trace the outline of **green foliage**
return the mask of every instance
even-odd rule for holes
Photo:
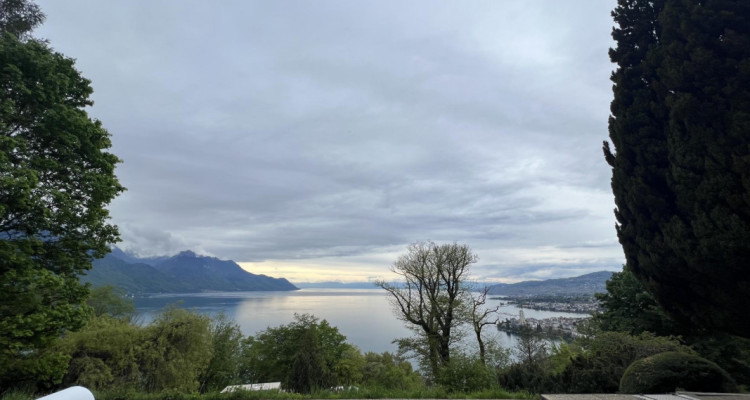
[[[528,365],[520,364],[513,364],[499,372],[497,379],[500,386],[508,390],[519,391],[527,391],[533,393],[551,392],[550,388],[554,388],[554,381],[548,370],[537,364]]]
[[[235,384],[239,382],[243,336],[238,325],[222,314],[213,319],[211,325],[212,356],[205,370],[201,375],[199,379],[201,392],[219,391],[230,384]]]
[[[293,358],[292,369],[290,374],[284,383],[287,388],[298,393],[309,393],[313,390],[322,388],[330,381],[326,375],[329,373],[323,360],[322,353],[322,349],[314,328],[303,333],[297,350]]]
[[[129,318],[134,314],[135,310],[134,304],[132,300],[125,297],[125,291],[119,288],[107,285],[91,289],[88,297],[86,303],[92,310],[95,317],[106,315],[116,318]]]
[[[544,338],[543,334],[528,325],[523,325],[519,328],[517,344],[513,350],[516,357],[522,365],[530,366],[533,365],[541,365],[547,361],[549,342]]]
[[[750,144],[748,111],[750,107],[750,5],[746,0],[707,1],[665,0],[652,1],[620,0],[613,14],[618,25],[612,33],[618,47],[610,52],[611,60],[619,65],[612,77],[614,88],[609,131],[616,153],[605,143],[605,156],[613,171],[612,186],[617,207],[618,235],[626,256],[627,266],[669,315],[679,321],[750,338],[750,319],[745,318],[750,280],[750,269],[746,268],[750,250]]]
[[[0,400],[33,400],[37,398],[33,393],[26,392],[17,390],[11,390],[0,395]]]
[[[358,348],[349,345],[343,352],[339,360],[334,367],[334,373],[337,378],[338,383],[345,386],[352,385],[362,382],[364,369],[367,361]]]
[[[497,381],[496,372],[494,368],[487,367],[481,359],[460,355],[454,355],[450,363],[442,368],[436,382],[451,393],[465,393],[477,390],[484,390],[491,389],[497,386]]]
[[[556,375],[560,374],[570,365],[573,358],[583,351],[574,343],[561,343],[552,346],[550,355],[548,359],[550,372],[551,374]]]
[[[198,391],[200,384],[209,385],[219,379],[211,380],[206,372],[211,364],[214,340],[210,321],[207,317],[179,309],[168,309],[148,326],[142,327],[124,319],[117,319],[107,316],[92,318],[85,328],[65,336],[58,349],[72,358],[63,382],[66,386],[82,385],[95,390],[135,390],[153,392],[169,389],[190,393]],[[215,365],[217,375],[221,376],[222,369]]]
[[[607,293],[598,295],[605,310],[593,317],[593,322],[599,329],[607,331],[618,331],[633,334],[639,334],[646,331],[653,332],[659,335],[681,335],[683,342],[691,347],[700,355],[720,365],[739,383],[750,385],[750,340],[734,336],[709,332],[695,327],[676,323],[664,313],[653,298],[626,268],[620,273],[614,274],[611,280],[607,282]]]
[[[137,387],[141,378],[139,350],[144,340],[143,329],[124,320],[116,319],[106,316],[91,319],[84,329],[68,335],[60,344],[61,350],[70,355],[71,361],[63,382],[65,386],[74,385],[81,385],[91,389],[130,387]]]
[[[701,356],[717,364],[730,374],[737,384],[750,387],[750,339],[742,338],[725,334],[718,334],[716,335],[687,338],[691,347]]]
[[[647,331],[659,335],[665,336],[677,333],[679,329],[675,322],[664,313],[651,295],[627,268],[621,272],[614,273],[606,284],[607,292],[595,296],[605,311],[593,315],[593,323],[605,331],[612,331],[625,332],[632,335],[637,335]]]
[[[157,391],[167,389],[174,389],[186,392],[197,392],[200,386],[199,378],[205,371],[212,356],[212,339],[210,321],[208,317],[189,312],[183,309],[173,308],[165,311],[151,324],[145,330],[145,340],[142,345],[141,362],[141,369],[145,382],[144,386],[147,391]]]
[[[92,91],[88,81],[75,70],[73,60],[51,50],[46,44],[31,40],[22,42],[9,32],[0,35],[0,80],[2,84],[0,100],[0,288],[0,384],[0,392],[12,386],[48,386],[60,381],[67,365],[67,356],[51,350],[52,345],[67,331],[80,329],[90,314],[84,303],[88,290],[78,283],[77,275],[91,267],[91,259],[106,254],[109,244],[119,239],[116,227],[107,223],[108,213],[105,207],[122,189],[113,173],[117,158],[106,151],[110,146],[109,136],[100,123],[89,118],[84,108],[92,103],[88,98]],[[14,22],[2,19],[5,29]],[[5,1],[2,8],[12,3]]]
[[[593,336],[580,338],[570,344],[562,344],[552,348],[552,355],[536,358],[519,358],[520,362],[500,371],[498,378],[501,386],[513,390],[528,390],[535,393],[612,393],[617,391],[620,379],[626,368],[636,360],[667,351],[677,351],[687,353],[693,353],[690,348],[679,343],[677,339],[665,337],[658,337],[649,333],[633,336],[620,332],[599,332]]]
[[[416,372],[412,370],[412,365],[403,359],[388,352],[380,353],[369,352],[364,355],[365,363],[363,367],[363,372],[362,383],[367,386],[388,388],[391,390],[411,390],[424,387],[421,376]]]
[[[737,392],[737,386],[728,374],[716,364],[699,356],[677,352],[666,352],[636,361],[626,369],[622,377],[619,388],[620,392],[633,394],[644,393],[671,393],[678,389],[703,392]]]
[[[501,386],[512,390],[527,390],[536,393],[547,391],[552,386],[548,351],[549,343],[537,330],[527,325],[522,325],[519,329],[518,340],[513,352],[518,362],[500,371],[498,379]]]
[[[440,398],[447,399],[534,399],[535,396],[525,391],[511,392],[501,389],[484,390],[465,393],[449,393],[440,387],[422,388],[407,390],[397,390],[380,387],[363,387],[358,390],[346,391],[335,391],[323,390],[304,395],[296,393],[275,391],[238,391],[231,393],[223,393],[189,394],[171,390],[155,393],[147,393],[131,391],[100,391],[95,393],[97,400],[262,400],[275,399],[292,400],[315,399],[436,399]],[[31,398],[19,398],[16,400],[31,400]]]
[[[307,392],[317,387],[328,387],[338,385],[339,377],[335,375],[336,367],[351,348],[345,341],[345,336],[341,335],[337,328],[330,326],[326,320],[319,321],[313,315],[305,314],[301,315],[295,314],[295,321],[287,325],[267,329],[254,337],[248,337],[243,343],[242,377],[247,382],[266,382],[281,381],[285,387]]]
[[[649,333],[633,336],[619,332],[602,332],[593,337],[580,339],[581,353],[571,358],[571,362],[557,377],[557,390],[570,393],[611,393],[617,391],[620,379],[626,368],[635,361],[659,353],[671,351],[675,352],[692,353],[691,349],[681,344],[675,338],[658,337]]]
[[[441,245],[431,242],[422,242],[409,245],[407,253],[398,258],[390,270],[404,281],[398,284],[381,281],[375,284],[387,291],[397,317],[406,323],[407,327],[416,333],[414,337],[398,340],[400,353],[411,352],[419,358],[422,365],[432,378],[439,376],[439,370],[450,362],[451,347],[457,340],[456,330],[460,324],[472,320],[467,315],[469,307],[465,304],[470,292],[467,282],[470,266],[479,259],[468,246],[454,243]]]
[[[26,38],[32,30],[44,21],[45,16],[37,5],[25,0],[0,0],[0,34],[7,32],[19,38]]]

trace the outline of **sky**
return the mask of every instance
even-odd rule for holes
[[[249,271],[301,281],[360,281],[391,277],[389,269],[411,242],[466,243],[480,258],[471,268],[474,280],[503,282],[575,276],[601,270],[620,270],[625,258],[616,237],[609,169],[602,155],[612,95],[608,51],[614,44],[611,38],[613,0],[521,1],[266,1],[116,0],[108,1],[38,1],[48,19],[34,34],[49,41],[52,48],[76,60],[76,67],[92,82],[94,106],[87,111],[111,133],[112,152],[123,160],[115,172],[127,190],[108,207],[122,237],[120,247],[140,255],[169,255],[185,250],[236,261]]]

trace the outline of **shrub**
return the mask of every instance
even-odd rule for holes
[[[674,392],[677,388],[694,391],[719,392],[726,392],[737,391],[737,386],[727,372],[714,363],[696,355],[674,352],[665,352],[636,361],[628,367],[622,377],[620,384],[620,392],[634,394],[641,393],[661,393]]]
[[[496,374],[492,369],[484,365],[480,360],[465,356],[453,356],[449,364],[441,369],[436,381],[451,393],[466,393],[478,390],[483,390],[490,389],[497,386]]]
[[[553,389],[558,392],[577,393],[611,393],[618,389],[620,380],[627,367],[637,360],[665,352],[679,351],[685,353],[692,353],[691,349],[682,345],[674,338],[657,337],[652,334],[645,332],[637,336],[632,336],[622,332],[600,332],[594,336],[583,338],[578,341],[582,346],[582,353],[572,357],[569,364],[565,366],[564,370],[556,376],[557,386]]]

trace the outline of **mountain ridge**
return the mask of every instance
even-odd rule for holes
[[[523,281],[511,284],[501,283],[479,282],[470,281],[466,283],[475,290],[486,287],[490,287],[490,295],[531,296],[543,294],[558,295],[568,295],[601,293],[606,291],[606,282],[612,275],[613,271],[599,271],[592,273],[572,277],[530,281]],[[325,281],[321,282],[295,282],[296,286],[302,289],[373,289],[377,288],[374,282],[367,282],[363,281],[355,282]],[[395,285],[399,285],[399,282],[390,282]]]
[[[92,261],[93,268],[80,276],[80,280],[93,286],[111,285],[120,287],[132,294],[161,293],[178,293],[216,291],[289,291],[299,289],[284,278],[275,278],[260,274],[254,274],[243,269],[233,260],[221,260],[215,257],[201,256],[189,250],[170,257],[153,257],[141,258],[116,247],[103,258]]]
[[[575,277],[551,279],[535,281],[526,281],[510,284],[497,284],[489,286],[488,294],[493,295],[520,296],[551,295],[569,295],[584,294],[591,295],[606,292],[606,281],[612,277],[613,271],[599,271]]]

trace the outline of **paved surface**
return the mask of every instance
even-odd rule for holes
[[[750,394],[728,393],[707,393],[685,392],[679,392],[672,394],[645,394],[637,395],[615,394],[543,394],[541,397],[546,400],[750,400]]]
[[[636,400],[637,398],[632,395],[614,394],[543,394],[542,398],[546,400]]]

